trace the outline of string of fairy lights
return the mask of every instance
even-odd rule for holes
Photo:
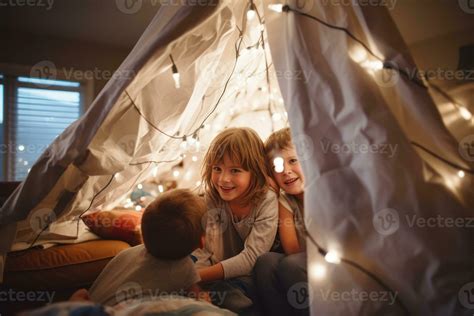
[[[291,8],[290,6],[281,4],[272,4],[267,7],[276,12],[292,12],[309,18],[316,21],[325,26],[343,32],[362,46],[366,50],[360,53],[357,61],[365,68],[374,71],[381,70],[385,68],[394,70],[422,88],[427,89],[426,85],[415,78],[411,77],[404,71],[398,67],[393,63],[388,62],[374,54],[366,44],[355,36],[346,28],[333,25],[321,19]],[[317,242],[305,226],[305,234],[318,251],[324,258],[326,262],[334,264],[345,263],[355,268],[369,276],[388,292],[395,293],[385,282],[374,273],[366,269],[361,265],[353,261],[341,257],[337,251],[323,249]],[[465,172],[472,174],[474,173],[472,169],[465,168],[454,163],[440,156],[421,145],[411,140],[411,144],[423,150],[439,160],[454,168],[460,169],[457,174],[461,179],[465,176]],[[457,103],[451,97],[435,84],[425,80],[430,87],[435,91],[439,93],[454,104],[455,104],[463,118],[468,121],[472,120],[472,115],[466,107]],[[312,273],[315,278],[325,277],[326,269],[322,264],[317,264],[312,267]],[[274,170],[279,173],[284,171],[284,161],[282,157],[274,157]],[[396,300],[399,305],[406,315],[410,314],[408,308],[398,296]],[[365,53],[368,53],[377,60],[368,60]]]

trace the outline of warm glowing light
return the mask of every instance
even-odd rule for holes
[[[179,89],[181,85],[180,80],[180,76],[179,72],[175,72],[177,73],[173,73],[173,75],[172,75],[175,82],[175,86],[178,90]]]
[[[137,211],[141,211],[142,210],[142,206],[138,205],[135,207],[136,212]]]
[[[174,170],[173,172],[173,176],[176,177],[178,177],[180,174],[179,170]]]
[[[158,185],[158,189],[160,193],[163,193],[164,192],[164,188],[163,185],[159,184],[161,185]]]
[[[247,12],[247,18],[250,22],[252,20],[256,17],[256,13],[254,9],[252,8],[250,8]]]
[[[367,58],[367,54],[366,50],[359,46],[357,46],[355,47],[349,51],[349,55],[352,60],[358,63],[360,63],[364,62]]]
[[[198,160],[198,157],[194,155],[192,157],[192,161],[195,162]]]
[[[275,157],[273,161],[274,167],[275,172],[280,173],[284,171],[284,159],[281,157]]]
[[[468,109],[464,107],[460,107],[459,110],[460,113],[462,117],[466,120],[471,120],[472,116],[472,114]]]
[[[459,178],[464,178],[465,174],[465,172],[461,170],[457,172],[457,174]]]
[[[137,187],[140,191],[143,187],[143,185],[142,184],[138,184]]]
[[[309,270],[309,274],[311,278],[316,279],[323,279],[326,275],[326,267],[323,265],[319,263],[315,263],[315,264],[310,265]]]
[[[325,260],[328,262],[336,264],[339,264],[341,260],[339,254],[337,252],[333,251],[329,251],[325,256]]]
[[[274,11],[277,12],[282,12],[283,10],[283,4],[272,4],[268,5],[268,7],[269,9]]]

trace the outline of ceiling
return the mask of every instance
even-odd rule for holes
[[[0,29],[54,38],[91,42],[109,46],[124,48],[131,48],[136,42],[158,10],[158,0],[137,0],[137,4],[143,3],[137,13],[127,14],[121,11],[117,4],[124,1],[118,0],[52,0],[52,7],[48,10],[48,0],[35,0],[44,3],[46,7],[0,7]]]
[[[126,48],[133,46],[159,8],[160,0],[135,0],[136,7],[132,7],[136,12],[128,15],[119,9],[120,4],[127,0],[35,0],[44,3],[46,7],[0,7],[0,29],[40,35],[49,37],[69,39],[87,42],[93,42],[111,46]],[[406,41],[410,45],[452,34],[466,33],[470,35],[474,30],[474,15],[462,11],[456,0],[384,0],[395,4],[391,13]],[[52,8],[48,10],[48,1],[52,1]]]

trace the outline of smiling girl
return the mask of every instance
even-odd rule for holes
[[[269,167],[266,161],[263,142],[251,128],[229,128],[220,133],[213,141],[204,159],[203,172],[203,182],[205,186],[208,211],[204,220],[206,231],[206,239],[204,248],[192,254],[198,259],[196,263],[202,282],[227,280],[223,282],[215,282],[208,288],[212,291],[226,290],[228,302],[217,304],[238,312],[252,305],[252,295],[251,273],[256,261],[259,256],[269,251],[274,241],[278,224],[278,203],[276,193],[269,189],[268,184]]]

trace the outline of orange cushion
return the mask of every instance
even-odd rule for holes
[[[82,219],[92,232],[104,239],[110,239],[121,240],[126,242],[133,246],[137,245],[142,243],[141,232],[141,220],[143,212],[124,210],[113,210],[109,211],[100,211],[82,216]]]
[[[114,240],[96,240],[75,244],[55,246],[47,249],[32,249],[19,252],[15,252],[9,253],[7,257],[4,276],[6,285],[19,288],[36,289],[66,289],[90,286],[97,277],[108,262],[111,259],[121,251],[130,247],[126,242]]]

